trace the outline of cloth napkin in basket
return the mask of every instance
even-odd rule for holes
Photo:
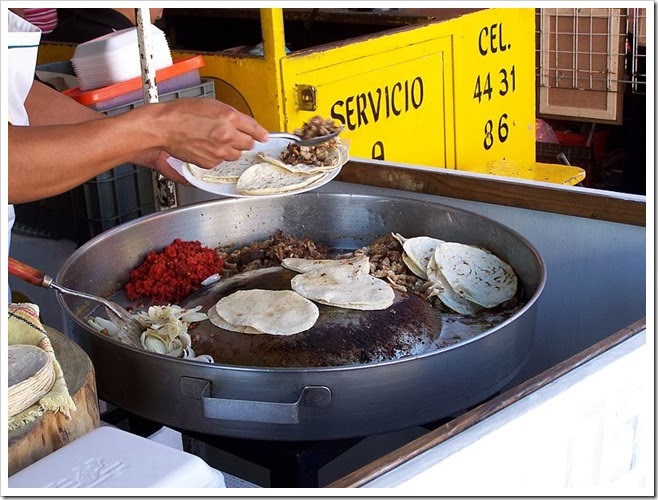
[[[39,306],[29,303],[11,303],[8,307],[8,345],[23,344],[33,345],[42,349],[52,357],[55,374],[55,381],[50,391],[36,403],[20,413],[9,418],[9,430],[14,430],[34,420],[48,411],[61,412],[68,416],[76,409],[75,404],[69,393],[63,373],[57,360],[49,338],[39,318]]]

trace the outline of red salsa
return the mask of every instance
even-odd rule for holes
[[[184,241],[178,238],[159,252],[153,251],[147,254],[143,263],[130,272],[128,283],[124,287],[124,291],[128,300],[132,301],[141,300],[155,305],[178,304],[201,287],[201,282],[211,275],[222,272],[223,260],[215,250],[202,246],[199,241]]]

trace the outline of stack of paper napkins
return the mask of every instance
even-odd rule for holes
[[[91,90],[132,79],[141,75],[141,68],[138,39],[137,28],[133,27],[111,33],[78,45],[72,59],[72,64],[82,91]],[[170,50],[164,33],[154,25],[148,25],[150,32],[150,49],[155,69],[167,67],[173,64]]]

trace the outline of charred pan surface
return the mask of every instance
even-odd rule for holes
[[[262,334],[243,334],[220,329],[208,321],[200,323],[192,335],[195,353],[212,355],[216,363],[246,366],[273,367],[317,367],[355,365],[386,361],[417,354],[436,348],[441,330],[441,318],[435,309],[425,301],[413,294],[402,293],[396,290],[396,296],[392,306],[384,310],[362,311],[319,305],[320,317],[311,329],[295,335],[285,336]],[[202,297],[198,296],[191,298],[190,303],[203,303],[204,308],[211,307],[222,297],[240,289],[260,288],[267,289],[290,289],[290,280],[296,273],[282,268],[272,268],[244,274],[220,284]]]

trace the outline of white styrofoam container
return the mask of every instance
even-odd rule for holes
[[[133,27],[110,33],[77,45],[71,61],[81,90],[92,90],[140,76],[141,72],[140,55],[137,28]],[[147,25],[151,32],[151,53],[154,69],[161,69],[173,64],[171,53],[166,37],[163,31],[153,25]]]
[[[200,458],[191,454],[110,426],[102,426],[88,433],[8,478],[8,488],[224,488],[225,484],[223,474],[210,466]]]

